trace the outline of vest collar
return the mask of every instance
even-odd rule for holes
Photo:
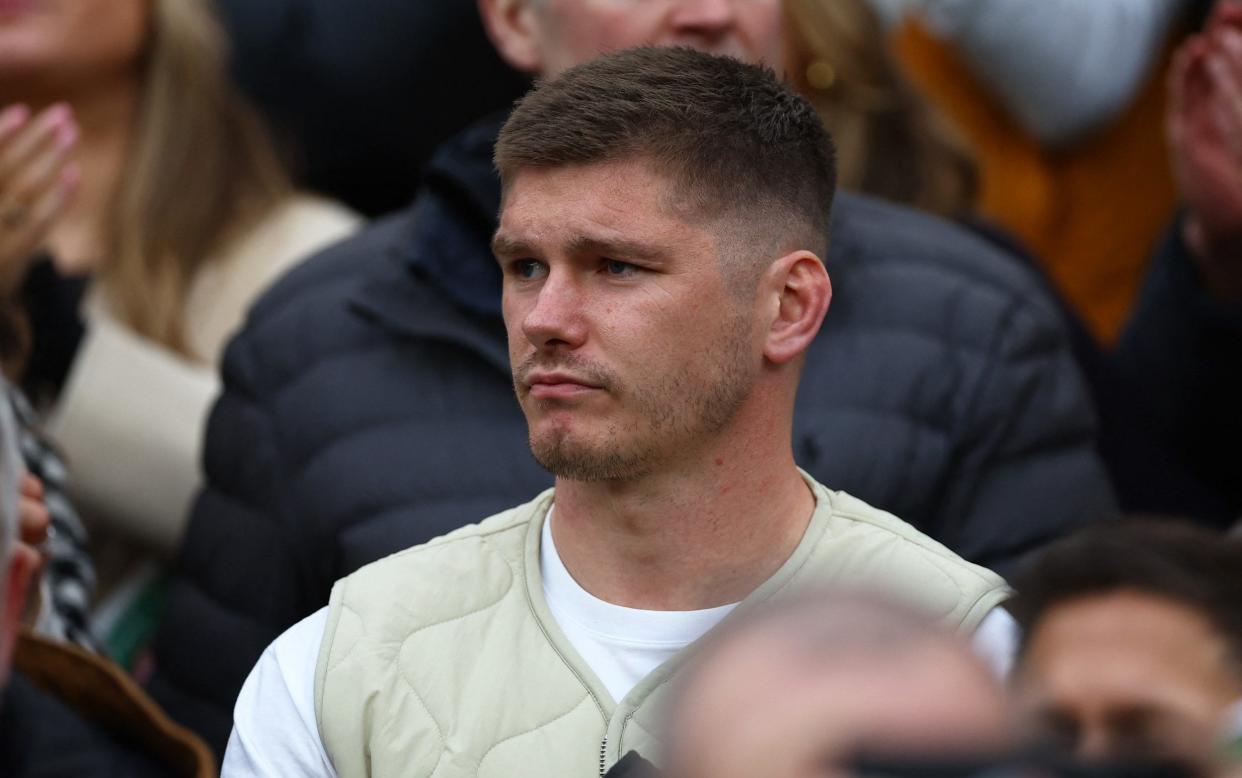
[[[526,599],[541,629],[555,650],[588,691],[607,723],[607,735],[601,746],[602,763],[613,764],[634,747],[627,744],[627,733],[633,727],[639,727],[648,739],[658,743],[661,731],[660,714],[671,681],[700,646],[721,628],[719,624],[705,636],[661,665],[641,681],[618,703],[614,703],[604,684],[574,649],[549,610],[544,593],[540,561],[542,529],[554,500],[554,489],[543,492],[531,505],[532,516],[526,527],[523,560]],[[800,577],[817,546],[823,541],[832,513],[832,502],[827,490],[804,471],[798,470],[815,497],[815,507],[809,524],[799,544],[783,565],[723,620],[723,624],[787,591]],[[642,753],[648,759],[659,755]]]

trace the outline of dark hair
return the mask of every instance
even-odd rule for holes
[[[1046,548],[1011,580],[1018,594],[1004,605],[1022,627],[1023,646],[1046,613],[1061,604],[1092,596],[1127,591],[1156,596],[1180,603],[1205,617],[1227,645],[1234,664],[1242,673],[1242,542],[1174,520],[1141,519],[1107,523],[1079,532]]]
[[[831,206],[835,191],[835,162],[832,142],[812,106],[766,68],[687,48],[644,48],[630,49],[589,62],[541,84],[520,101],[501,132],[496,148],[496,164],[506,188],[522,168],[551,168],[635,158],[648,159],[675,184],[676,204],[696,218],[729,217],[733,223],[745,222],[755,237],[770,235],[774,224],[784,228],[779,237],[800,241],[797,246],[823,255],[827,245]]]

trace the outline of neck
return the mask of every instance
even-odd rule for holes
[[[626,481],[592,482],[557,480],[552,531],[557,550],[569,572],[583,588],[602,600],[627,607],[651,610],[696,610],[739,602],[775,574],[802,540],[814,509],[814,496],[795,467],[790,442],[791,419],[760,413],[753,423],[735,423],[729,431],[706,446],[646,476]],[[773,436],[771,430],[784,430],[784,435]]]
[[[70,201],[52,228],[48,243],[60,271],[67,274],[82,274],[94,269],[108,248],[110,212],[116,200],[134,135],[141,90],[137,78],[118,78],[105,82],[93,82],[90,87],[70,94],[21,96],[8,102],[24,102],[36,113],[56,102],[67,102],[72,106],[79,133],[79,140],[71,160],[80,170],[80,182]]]

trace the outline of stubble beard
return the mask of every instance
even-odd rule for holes
[[[558,478],[584,482],[629,481],[648,476],[694,445],[719,433],[732,421],[752,390],[754,381],[750,365],[750,337],[743,326],[726,327],[725,341],[720,346],[718,361],[703,375],[691,375],[684,371],[674,371],[651,382],[626,387],[600,369],[564,360],[560,364],[578,370],[606,388],[616,399],[633,407],[636,421],[625,426],[610,426],[602,435],[580,436],[561,426],[537,434],[532,428],[529,443],[535,460]]]

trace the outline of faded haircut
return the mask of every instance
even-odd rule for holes
[[[579,66],[540,84],[519,102],[500,134],[494,158],[506,192],[522,169],[563,167],[635,159],[647,160],[674,184],[673,207],[687,219],[729,225],[728,242],[743,242],[753,259],[757,246],[779,245],[782,250],[807,250],[825,256],[836,176],[833,144],[812,106],[767,68],[689,49],[645,47],[618,52]]]

